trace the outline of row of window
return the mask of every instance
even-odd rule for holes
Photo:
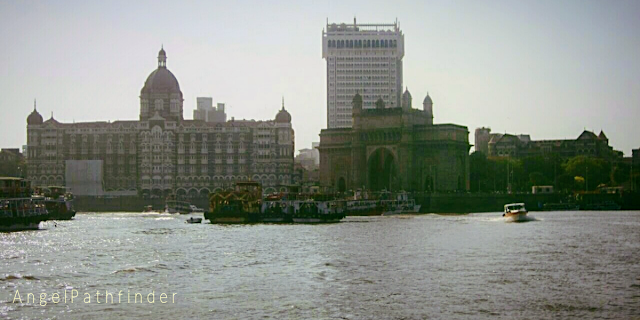
[[[339,48],[337,49],[346,48],[393,48],[397,47],[397,40],[393,39],[372,40],[370,39],[357,39],[355,40],[327,40],[327,44],[329,48]]]

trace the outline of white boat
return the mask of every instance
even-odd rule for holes
[[[381,204],[383,208],[382,216],[401,214],[406,214],[419,213],[421,205],[415,203],[415,199],[410,199],[406,192],[401,192],[396,196],[396,200],[382,200]]]
[[[504,211],[503,216],[507,222],[518,222],[526,220],[526,216],[528,212],[525,207],[524,203],[514,203],[510,204],[506,204],[504,207]]]
[[[192,213],[204,213],[204,210],[202,208],[198,208],[197,206],[191,204],[190,206],[191,212]]]
[[[200,223],[202,222],[202,218],[198,217],[191,217],[185,221],[188,223]]]

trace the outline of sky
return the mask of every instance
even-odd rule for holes
[[[405,36],[404,83],[412,94],[415,108],[419,108],[427,91],[434,101],[434,122],[468,126],[471,145],[475,128],[490,127],[494,133],[530,134],[532,139],[576,139],[584,129],[598,133],[603,129],[614,148],[630,156],[632,150],[640,147],[640,1],[489,1],[170,1],[12,1],[0,0],[0,148],[16,148],[26,144],[26,120],[37,98],[37,108],[46,120],[52,115],[60,122],[135,120],[139,118],[139,94],[147,77],[157,66],[157,55],[162,44],[167,53],[167,67],[178,79],[184,98],[184,118],[192,119],[197,97],[206,96],[227,104],[227,118],[265,120],[274,118],[281,106],[283,96],[286,109],[291,113],[297,149],[309,148],[326,126],[326,62],[322,58],[322,32],[327,22],[350,23],[356,16],[358,23],[391,23],[397,19]]]

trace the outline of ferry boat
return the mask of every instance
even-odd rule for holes
[[[284,201],[280,199],[272,200],[268,198],[262,202],[261,212],[262,214],[262,222],[269,223],[292,223],[293,221],[292,217],[295,209],[291,201]]]
[[[506,219],[507,222],[518,222],[526,220],[526,216],[528,212],[525,207],[524,203],[513,203],[511,204],[506,204],[504,207],[504,212],[502,216]]]
[[[295,209],[292,219],[294,223],[334,223],[339,222],[347,215],[341,205],[343,203],[339,201],[321,201],[310,200],[299,203],[299,207]]]
[[[60,186],[51,186],[43,188],[43,192],[44,200],[49,216],[48,220],[71,220],[75,216],[76,212],[73,204],[74,198],[72,194],[68,192],[66,187]]]
[[[383,213],[383,209],[381,205],[379,200],[346,200],[346,214],[353,216],[365,216],[380,215]]]
[[[23,180],[22,178],[0,177],[0,232],[27,230],[37,230],[41,221],[47,220],[49,216],[43,197],[32,197],[32,190],[28,181]]]
[[[165,203],[165,213],[176,214],[176,213],[183,214],[187,214],[192,212],[191,205],[189,202],[185,201],[177,200],[173,195],[168,197]]]
[[[382,216],[401,214],[406,213],[410,214],[419,212],[421,205],[415,203],[415,199],[409,199],[407,192],[402,192],[397,194],[395,200],[381,200],[380,202],[383,209]]]
[[[261,208],[262,198],[262,189],[260,183],[251,181],[237,183],[234,191],[223,191],[211,193],[209,197],[210,205],[210,210],[204,214],[204,218],[209,220],[212,223],[249,223],[262,222]]]

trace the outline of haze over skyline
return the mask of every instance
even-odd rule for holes
[[[226,102],[228,118],[266,120],[274,118],[284,98],[286,108],[291,114],[296,137],[296,150],[310,147],[326,124],[326,61],[322,59],[322,31],[327,22],[352,23],[355,15],[359,23],[391,23],[397,19],[405,36],[404,82],[413,96],[413,108],[419,108],[428,91],[434,102],[434,123],[455,123],[469,127],[471,145],[475,128],[485,126],[497,133],[531,134],[532,139],[575,139],[585,129],[598,133],[603,129],[614,148],[630,156],[632,149],[640,147],[640,127],[635,124],[640,118],[640,18],[640,1],[507,2],[503,1],[482,2],[464,1],[440,2],[289,2],[267,3],[254,1],[222,2],[178,2],[159,5],[155,2],[26,2],[0,2],[0,64],[0,97],[2,148],[20,147],[26,143],[26,119],[37,98],[39,111],[46,120],[52,113],[59,122],[135,120],[139,117],[139,94],[147,76],[156,68],[158,51],[163,44],[168,56],[167,66],[177,78],[184,96],[184,118],[192,119],[197,97],[210,96],[216,102]]]

